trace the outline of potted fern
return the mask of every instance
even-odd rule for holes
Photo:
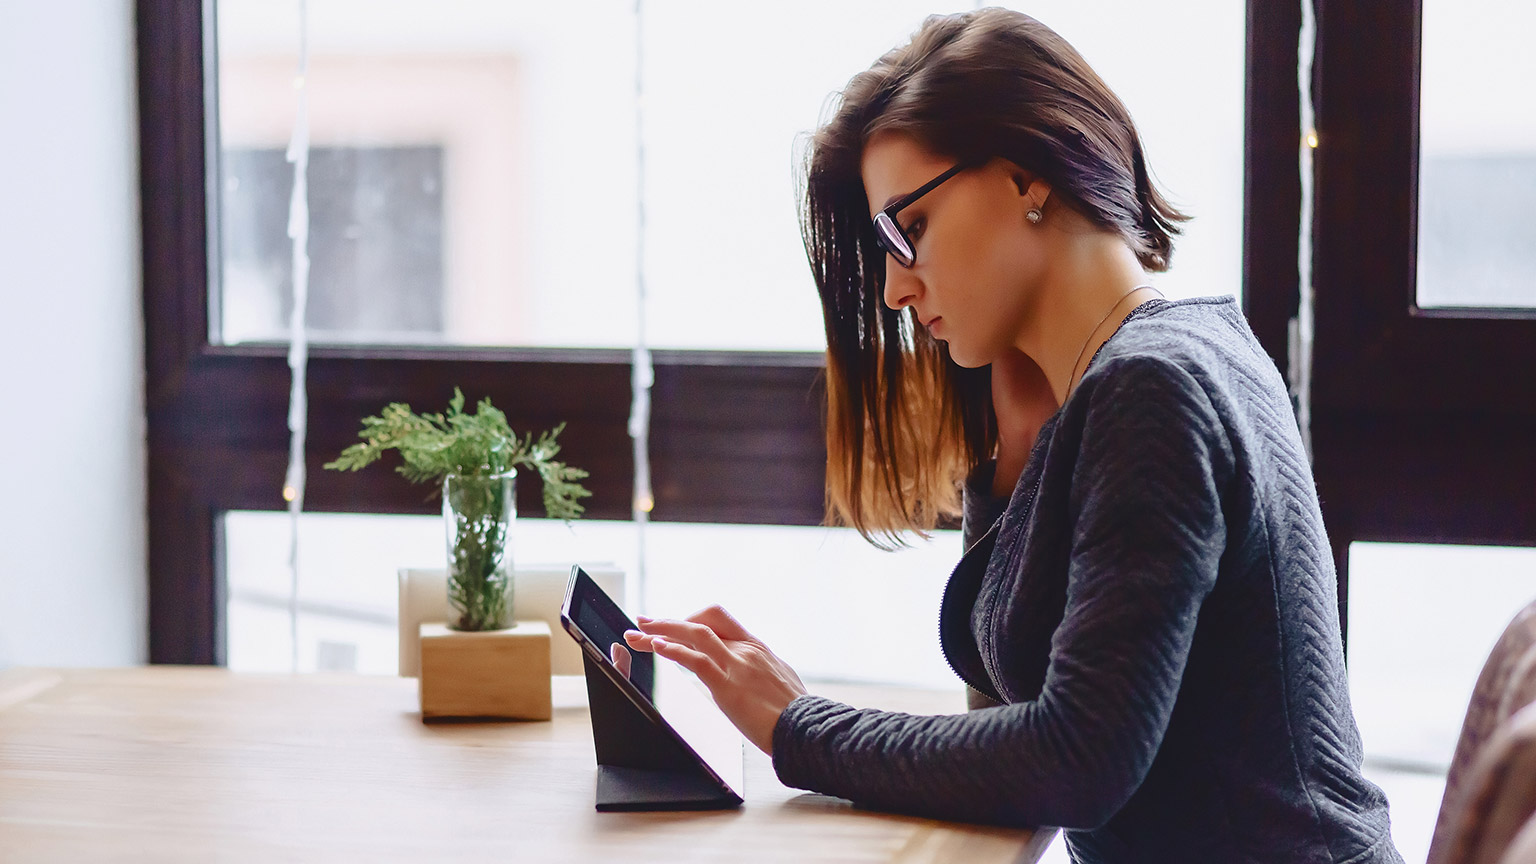
[[[378,460],[389,450],[398,450],[403,462],[396,470],[412,483],[440,483],[447,537],[447,586],[452,630],[476,632],[505,629],[513,622],[513,585],[509,538],[514,515],[517,468],[530,468],[541,477],[544,507],[549,517],[570,520],[584,512],[579,500],[591,494],[578,481],[588,476],[587,472],[556,460],[563,423],[533,439],[531,432],[520,436],[509,427],[505,414],[483,398],[472,413],[465,413],[463,393],[457,388],[445,414],[417,414],[405,403],[390,403],[378,416],[364,418],[360,437],[364,440],[345,449],[326,469],[356,471]]]

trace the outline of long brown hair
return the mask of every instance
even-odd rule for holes
[[[1139,135],[1123,104],[1064,38],[1026,15],[1001,8],[927,18],[908,44],[890,51],[843,89],[832,118],[814,134],[805,159],[802,236],[822,302],[827,340],[827,499],[829,520],[851,525],[872,543],[887,548],[903,544],[903,531],[923,533],[959,511],[961,481],[980,460],[990,458],[998,442],[988,368],[964,369],[950,361],[947,348],[905,315],[883,305],[885,254],[877,244],[861,174],[862,150],[875,133],[900,130],[936,153],[965,161],[1002,157],[1044,178],[1058,198],[1101,228],[1119,234],[1148,271],[1167,270],[1179,224],[1188,218],[1170,205],[1151,183]]]

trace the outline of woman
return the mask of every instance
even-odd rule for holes
[[[853,708],[807,694],[797,675],[717,606],[684,620],[643,619],[625,640],[696,672],[743,734],[771,756],[783,782],[882,808],[942,818],[1062,827],[1074,861],[1397,862],[1383,793],[1360,775],[1361,747],[1348,698],[1329,545],[1285,386],[1231,297],[1167,301],[1145,283],[1146,272],[1167,269],[1181,215],[1152,186],[1137,133],[1124,107],[1066,41],[1024,14],[986,10],[929,19],[911,41],[850,81],[835,115],[815,136],[808,161],[803,234],[825,311],[828,345],[829,506],[872,541],[889,542],[962,510],[967,551],[949,581],[940,615],[943,651],[974,697],[966,715],[919,717]]]

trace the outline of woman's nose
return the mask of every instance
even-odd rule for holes
[[[886,277],[883,298],[887,306],[898,311],[915,303],[922,284],[912,271],[897,264],[887,256]]]

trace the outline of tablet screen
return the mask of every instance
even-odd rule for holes
[[[639,629],[583,571],[575,576],[571,593],[569,617],[592,643],[602,649],[616,669],[627,678],[654,704],[654,655],[647,652],[635,652],[628,649],[622,636],[624,630]]]
[[[578,567],[573,569],[564,615],[602,656],[602,666],[633,684],[644,707],[671,727],[714,773],[739,795],[743,789],[743,738],[715,704],[701,683],[672,662],[657,662],[653,653],[629,650],[622,637],[624,630],[639,629],[590,577]]]

